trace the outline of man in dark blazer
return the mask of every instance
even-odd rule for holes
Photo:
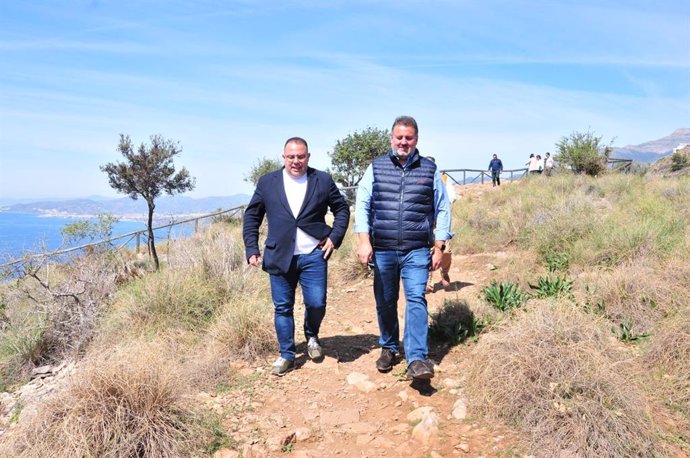
[[[274,311],[274,320],[280,355],[272,366],[271,374],[282,376],[294,368],[295,350],[293,309],[297,284],[301,284],[305,307],[304,331],[307,342],[307,353],[312,360],[319,361],[324,357],[318,337],[319,328],[325,314],[326,304],[327,262],[333,250],[340,246],[346,233],[350,215],[349,207],[330,175],[324,172],[308,167],[309,155],[307,142],[298,136],[286,140],[283,153],[284,167],[261,177],[244,215],[243,235],[248,263],[253,266],[262,265],[263,270],[269,273]],[[258,245],[259,229],[265,215],[268,221],[268,232],[266,238],[263,259]],[[325,215],[329,209],[333,214],[334,220],[332,228],[325,223]]]

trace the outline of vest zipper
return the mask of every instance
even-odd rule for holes
[[[398,241],[398,248],[402,250],[403,244],[403,230],[402,226],[403,218],[403,209],[405,189],[405,170],[403,167],[401,177],[401,186],[399,208],[399,218]]]

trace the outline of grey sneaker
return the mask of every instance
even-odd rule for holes
[[[324,357],[322,348],[317,338],[315,337],[309,337],[307,344],[307,352],[310,359],[318,361]]]
[[[272,366],[271,370],[271,374],[278,376],[284,376],[288,372],[292,371],[294,368],[294,361],[290,361],[282,357],[278,357]]]

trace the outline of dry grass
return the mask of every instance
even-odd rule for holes
[[[690,265],[682,260],[665,261],[652,258],[645,258],[630,263],[626,263],[609,270],[591,269],[580,273],[577,278],[576,298],[579,304],[587,304],[594,311],[608,318],[617,329],[622,324],[627,324],[636,335],[645,336],[654,333],[665,332],[664,328],[653,329],[657,323],[665,317],[675,314],[690,302]]]
[[[201,276],[198,272],[187,272],[180,270],[170,270],[166,269],[130,283],[120,292],[112,314],[108,318],[110,330],[116,334],[124,333],[133,336],[148,332],[156,332],[178,328],[185,329],[196,329],[205,327],[212,319],[217,308],[222,304],[224,297],[218,285]]]
[[[246,265],[240,227],[235,225],[221,224],[213,224],[204,231],[199,233],[188,239],[175,240],[170,247],[170,252],[167,257],[167,269],[176,271],[195,272],[201,277],[220,285],[227,294],[232,294],[236,291],[241,289],[244,278],[240,274]]]
[[[687,183],[667,183],[662,180],[615,174],[596,178],[564,175],[547,179],[532,179],[497,190],[466,195],[456,207],[455,214],[459,231],[456,248],[461,253],[473,253],[496,250],[514,244],[525,250],[536,251],[546,266],[554,258],[566,259],[567,263],[582,268],[593,265],[612,267],[647,257],[668,258],[678,252],[687,250],[687,219],[690,215],[690,205],[682,198],[690,193]]]
[[[253,269],[245,274],[245,286],[243,295],[225,303],[221,308],[216,319],[208,331],[210,342],[209,348],[216,359],[223,360],[239,358],[251,361],[264,355],[275,348],[275,334],[273,322],[273,308],[267,278],[264,272]]]
[[[592,270],[581,274],[577,283],[578,287],[577,296],[580,303],[589,305],[592,310],[608,318],[616,328],[623,324],[627,326],[638,336],[648,335],[655,322],[662,318],[673,306],[672,302],[668,296],[673,293],[671,285],[665,285],[657,270],[646,264],[638,263],[627,263],[609,271]]]
[[[687,307],[683,313],[658,323],[648,349],[644,357],[644,362],[657,377],[658,381],[656,395],[662,398],[664,402],[672,408],[684,414],[687,420],[690,420],[690,364],[690,317]]]
[[[625,377],[626,366],[617,353],[606,325],[581,312],[571,305],[532,301],[532,309],[501,325],[493,332],[482,337],[473,355],[468,381],[468,390],[472,404],[479,413],[517,426],[529,438],[533,450],[541,456],[557,456],[561,453],[569,453],[575,456],[610,457],[653,456],[655,449],[651,423],[645,411],[644,397],[637,391],[633,382]]]
[[[39,413],[28,426],[20,446],[21,456],[100,457],[170,457],[191,456],[195,447],[194,442],[199,439],[198,420],[183,397],[186,387],[175,365],[166,360],[155,347],[130,344],[113,353],[101,355],[83,363],[69,386],[41,406]]]

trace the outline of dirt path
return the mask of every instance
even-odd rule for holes
[[[390,373],[382,374],[375,369],[375,362],[379,355],[378,334],[371,278],[348,287],[329,290],[329,305],[320,336],[327,357],[319,365],[307,359],[303,341],[298,347],[298,368],[280,379],[269,374],[271,360],[259,368],[237,367],[243,378],[225,392],[213,393],[207,400],[228,413],[222,426],[237,443],[244,457],[277,456],[309,457],[338,456],[379,457],[521,456],[514,434],[504,428],[485,424],[468,414],[463,418],[464,402],[462,364],[471,347],[467,345],[437,349],[432,355],[438,364],[436,376],[430,384],[419,386],[405,380],[405,364],[401,361]],[[438,285],[434,293],[428,294],[429,310],[433,313],[448,299],[476,297],[490,273],[486,264],[498,261],[494,257],[480,256],[454,256],[451,274],[452,285],[443,291]],[[422,426],[414,428],[425,416],[423,407],[432,408],[433,414],[427,414]],[[404,303],[401,298],[399,313],[402,327]],[[421,416],[417,420],[408,417],[413,411]],[[295,315],[301,315],[303,308],[298,304]],[[228,450],[224,456],[238,456]],[[304,338],[297,332],[298,341]]]

